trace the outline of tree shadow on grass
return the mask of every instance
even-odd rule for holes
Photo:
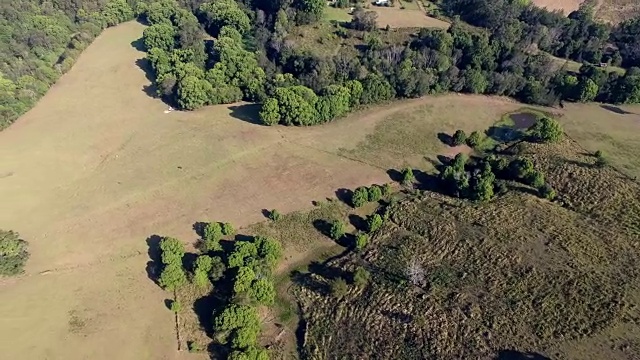
[[[195,222],[192,226],[192,228],[196,234],[202,238],[204,237],[204,230],[206,226],[209,223],[205,222]]]
[[[130,44],[135,50],[146,52],[146,47],[144,43],[144,39],[145,38],[141,37],[140,38],[131,42]]]
[[[437,175],[430,174],[418,169],[413,169],[413,173],[416,180],[415,186],[418,190],[429,191],[435,192],[442,193],[442,190],[440,184],[440,180]]]
[[[348,247],[352,244],[349,241],[347,234],[343,236],[336,240],[332,239],[330,235],[330,232],[332,225],[331,223],[323,219],[317,219],[313,221],[313,226],[322,234],[328,237],[339,245],[344,247]]]
[[[335,194],[337,199],[341,201],[350,206],[352,205],[352,201],[353,191],[349,189],[343,188],[339,188],[341,189],[336,190]]]
[[[362,217],[356,214],[351,214],[347,217],[349,218],[349,222],[356,228],[356,230],[362,231],[366,231],[367,229],[367,220]]]
[[[142,91],[148,96],[155,99],[160,99],[166,103],[162,98],[158,96],[158,90],[155,84],[155,78],[151,64],[149,60],[145,58],[140,58],[135,61],[135,63],[145,74],[146,79],[151,83],[143,86]]]
[[[158,235],[153,235],[146,239],[146,241],[148,248],[148,252],[149,260],[146,265],[146,270],[148,278],[155,283],[159,285],[158,281],[159,279],[161,268],[161,255],[160,242],[162,239],[162,237]]]
[[[514,350],[501,350],[493,360],[550,360],[550,358],[540,354],[531,352],[522,352]]]
[[[616,106],[608,105],[603,105],[605,104],[599,106],[601,107],[601,108],[615,113],[621,115],[635,114],[635,113],[627,111]]]
[[[237,119],[257,125],[264,125],[260,119],[259,112],[261,108],[261,104],[244,104],[242,105],[238,105],[230,106],[229,108],[231,111],[230,116]]]
[[[403,175],[401,171],[394,169],[390,169],[388,170],[387,171],[387,175],[388,173],[390,179],[395,182],[401,183],[403,180]]]
[[[453,146],[453,138],[451,135],[441,132],[437,134],[437,138],[444,144],[449,146]]]

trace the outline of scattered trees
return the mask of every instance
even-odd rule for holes
[[[29,256],[27,249],[28,243],[20,238],[18,233],[11,231],[0,230],[0,275],[7,276],[16,275],[22,273],[25,264]]]

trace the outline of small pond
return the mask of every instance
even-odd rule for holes
[[[538,115],[530,112],[523,112],[519,113],[515,113],[508,116],[513,122],[513,129],[521,129],[525,130],[534,125],[538,119]]]

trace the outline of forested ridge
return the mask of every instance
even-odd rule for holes
[[[79,55],[103,29],[134,18],[133,6],[124,0],[57,0],[51,1],[29,0],[18,0],[0,2],[0,129],[4,128],[32,107],[36,102],[61,75],[69,70]]]
[[[22,0],[1,6],[0,127],[5,127],[30,108],[73,63],[83,49],[105,28],[136,17],[149,25],[143,35],[159,96],[176,107],[190,111],[206,105],[231,103],[241,100],[262,103],[261,119],[265,124],[310,125],[332,120],[360,106],[398,98],[407,98],[452,91],[510,96],[527,103],[550,105],[563,101],[597,101],[613,103],[640,103],[640,19],[632,19],[613,26],[595,21],[592,3],[588,2],[567,17],[532,6],[526,1],[498,0],[439,0],[440,11],[452,21],[450,29],[415,29],[415,33],[391,44],[382,42],[383,33],[394,30],[378,28],[376,13],[360,7],[360,3],[338,2],[343,6],[356,6],[351,23],[334,23],[335,37],[353,40],[357,45],[349,47],[342,46],[335,54],[319,54],[300,48],[288,35],[295,27],[321,22],[326,2],[321,0],[243,1],[229,0],[137,1],[133,0],[51,1]],[[546,54],[585,63],[579,71],[567,71]],[[628,70],[623,74],[601,67],[602,63],[623,66]]]

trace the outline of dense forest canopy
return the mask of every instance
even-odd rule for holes
[[[341,6],[356,6],[351,23],[334,23],[335,35],[357,44],[350,47],[341,46],[337,53],[317,54],[298,46],[287,36],[296,27],[321,21],[326,3],[322,0],[215,0],[150,1],[134,0],[52,1],[22,0],[1,5],[0,127],[6,126],[30,108],[73,63],[81,51],[105,28],[136,17],[150,25],[143,34],[159,97],[181,109],[192,110],[206,105],[231,103],[241,100],[263,103],[262,120],[267,124],[310,125],[332,120],[359,106],[402,97],[415,97],[449,91],[510,96],[528,103],[551,105],[563,100],[626,103],[640,102],[640,48],[640,19],[632,19],[613,26],[595,21],[593,14],[593,3],[589,1],[568,16],[535,7],[525,1],[503,0],[441,0],[438,5],[453,23],[448,30],[422,29],[391,44],[380,41],[385,31],[377,26],[376,13],[363,8],[358,3],[340,2]],[[568,71],[558,66],[548,54],[585,63],[579,71]],[[626,73],[607,72],[602,63],[625,66]]]

